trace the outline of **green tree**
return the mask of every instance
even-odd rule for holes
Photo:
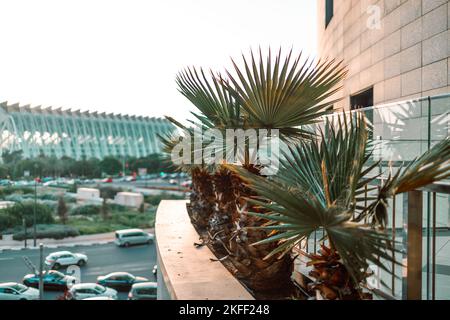
[[[0,225],[0,229],[4,229],[23,225],[22,224],[22,218],[25,218],[27,226],[28,227],[32,226],[33,221],[34,209],[34,201],[25,201],[27,202],[17,203],[11,207],[0,210],[0,215],[7,217],[7,224],[3,225]],[[54,219],[52,214],[52,210],[47,206],[43,204],[37,203],[36,206],[36,222],[39,224],[49,224],[54,223]]]
[[[16,165],[22,158],[22,150],[13,151],[11,152],[8,150],[4,150],[2,154],[2,159],[5,166],[5,169],[8,170],[7,176],[10,176],[13,180],[17,176],[16,173]]]
[[[60,220],[65,225],[68,219],[68,209],[63,196],[61,195],[59,198],[57,208],[57,215],[59,216]]]
[[[108,220],[110,217],[110,209],[106,198],[103,198],[102,206],[101,207],[100,212],[103,220]]]
[[[8,164],[13,164],[18,162],[18,161],[22,159],[22,157],[23,151],[21,150],[12,151],[12,152],[8,150],[4,150],[2,153],[2,157],[3,163]]]
[[[9,166],[8,166],[4,164],[0,164],[0,178],[4,179],[9,177],[10,175],[10,171]]]
[[[172,172],[174,172],[175,168],[171,162],[166,159],[163,155],[159,154],[152,154],[147,156],[135,159],[129,160],[130,168],[132,171],[137,172],[139,168],[146,168],[148,173]]]
[[[84,162],[85,166],[85,177],[92,178],[100,177],[101,175],[101,173],[100,160],[96,158],[90,158]]]
[[[122,169],[122,165],[121,161],[114,157],[110,156],[108,156],[99,162],[99,164],[101,171],[109,175],[114,175],[118,174],[121,170]]]

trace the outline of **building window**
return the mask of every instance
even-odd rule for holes
[[[350,105],[352,110],[362,108],[373,106],[373,87],[368,89],[367,89],[351,96],[350,97]]]
[[[334,12],[334,0],[325,0],[325,27],[327,27],[333,16]]]
[[[373,105],[373,87],[368,89],[367,89],[351,96],[350,97],[350,102],[351,110],[359,109],[363,108],[372,107]],[[371,108],[367,110],[362,111],[365,115],[368,122],[373,124],[373,109]],[[372,139],[373,135],[372,131],[370,131],[369,134],[369,139]]]

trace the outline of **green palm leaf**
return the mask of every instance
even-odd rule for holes
[[[248,214],[277,223],[259,228],[274,231],[276,234],[254,244],[258,245],[277,241],[280,245],[265,258],[267,258],[275,254],[287,252],[304,239],[308,238],[314,230],[324,230],[330,242],[339,253],[347,270],[357,283],[365,278],[367,269],[371,263],[388,272],[392,272],[380,261],[396,262],[393,253],[399,252],[392,241],[391,236],[384,232],[372,228],[368,226],[352,222],[352,214],[349,209],[335,205],[329,206],[324,206],[322,201],[310,193],[301,192],[293,188],[288,189],[283,185],[252,174],[242,168],[234,167],[247,184],[263,198],[270,201],[251,200],[256,204],[268,210],[269,214],[250,213]]]
[[[299,137],[308,138],[313,134],[309,131],[294,127],[309,125],[317,122],[319,116],[329,113],[334,101],[324,102],[340,89],[338,85],[347,74],[341,62],[337,63],[333,60],[314,62],[308,59],[301,62],[302,55],[300,54],[292,60],[292,49],[282,62],[281,48],[272,65],[272,59],[270,50],[265,62],[260,49],[258,62],[251,51],[250,59],[243,57],[243,67],[241,71],[236,62],[232,60],[235,72],[234,77],[230,71],[226,71],[231,83],[222,83],[240,104],[247,115],[249,123],[256,128],[277,128],[284,137]]]
[[[389,191],[396,194],[414,190],[444,179],[450,177],[450,138],[448,135],[446,138],[439,142],[429,150],[412,162],[404,169],[399,171],[400,173],[394,176],[392,184]]]
[[[295,145],[288,146],[288,151],[283,153],[283,157],[280,161],[280,168],[277,178],[283,184],[296,187],[315,195],[324,206],[337,204],[335,203],[344,201],[341,205],[348,207],[365,183],[361,183],[364,171],[362,170],[369,158],[367,155],[370,151],[364,115],[350,115],[340,114],[335,124],[326,118],[324,129],[319,128],[319,136],[312,139],[308,142],[301,142]]]
[[[229,128],[238,128],[242,126],[240,111],[240,106],[222,84],[225,80],[221,79],[220,74],[217,79],[211,70],[209,80],[202,69],[198,70],[194,67],[183,70],[177,75],[176,80],[180,92],[193,103],[200,113],[193,113],[193,115],[208,127]]]
[[[438,143],[418,158],[412,161],[404,168],[400,167],[395,174],[389,174],[383,183],[375,200],[370,202],[368,206],[360,213],[356,220],[359,221],[367,217],[375,219],[375,222],[384,226],[387,219],[387,199],[397,194],[418,189],[433,183],[444,179],[450,177],[450,137],[447,137]]]

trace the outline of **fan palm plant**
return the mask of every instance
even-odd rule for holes
[[[362,196],[362,189],[377,177],[367,175],[377,164],[369,164],[369,157],[374,147],[368,140],[368,131],[363,116],[348,117],[344,115],[339,117],[336,125],[329,121],[325,122],[325,130],[319,129],[319,136],[307,142],[301,142],[289,148],[280,164],[281,168],[277,177],[268,180],[237,167],[230,168],[240,175],[248,186],[259,195],[249,200],[268,212],[262,213],[248,211],[247,214],[267,222],[256,229],[271,231],[267,238],[252,244],[256,246],[276,243],[277,247],[267,255],[265,259],[281,254],[289,254],[292,248],[307,240],[316,230],[325,234],[319,254],[308,255],[314,268],[311,274],[316,280],[313,286],[328,298],[367,298],[363,291],[368,273],[369,264],[373,264],[390,273],[382,260],[396,263],[394,254],[398,249],[383,228],[386,217],[380,218],[376,216],[381,204],[385,215],[386,199],[398,193],[409,191],[450,176],[450,138],[445,139],[423,155],[410,163],[407,167],[388,177],[381,187],[379,195],[374,198]],[[367,208],[357,203],[368,202]],[[363,223],[372,217],[372,224]]]
[[[167,117],[169,121],[170,121],[183,131],[158,136],[163,146],[162,150],[166,156],[164,160],[179,164],[177,166],[178,170],[188,173],[191,177],[192,181],[192,191],[190,194],[190,198],[189,211],[192,222],[200,228],[205,228],[208,224],[210,215],[214,208],[214,204],[215,194],[212,182],[211,168],[202,163],[198,164],[182,164],[183,154],[174,154],[173,151],[177,145],[181,140],[191,138],[194,129],[186,127],[172,118]],[[189,155],[190,157],[193,152],[192,147]]]
[[[301,54],[294,58],[291,51],[282,59],[281,49],[273,60],[269,49],[267,59],[263,59],[261,49],[257,59],[252,51],[249,58],[243,57],[242,66],[233,60],[233,72],[226,70],[226,77],[212,72],[206,73],[201,69],[188,68],[178,74],[176,81],[180,92],[199,110],[193,113],[197,121],[191,121],[192,126],[203,131],[212,128],[220,130],[224,137],[226,129],[277,129],[284,141],[310,139],[315,135],[305,127],[316,122],[322,116],[329,113],[334,101],[330,101],[330,97],[339,89],[338,85],[347,72],[341,64],[334,61],[314,61],[307,59],[303,60]],[[251,246],[252,242],[262,240],[268,233],[263,230],[250,230],[245,227],[260,225],[260,220],[240,213],[249,206],[245,198],[254,194],[242,182],[241,178],[228,168],[220,163],[210,167],[214,173],[211,180],[215,194],[215,208],[210,212],[208,229],[212,244],[224,250],[215,250],[227,256],[232,263],[235,272],[252,290],[263,291],[278,290],[290,284],[288,270],[291,266],[291,257],[285,256],[281,259],[274,257],[270,262],[261,259],[276,247],[272,243],[258,247]],[[259,167],[250,161],[249,150],[244,148],[243,167],[249,172],[259,175]],[[233,150],[239,146],[233,145]]]

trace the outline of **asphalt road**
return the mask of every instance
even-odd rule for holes
[[[87,264],[81,268],[81,282],[95,282],[98,276],[107,274],[111,272],[123,271],[128,272],[136,276],[142,276],[147,278],[151,281],[155,281],[152,271],[153,267],[156,263],[156,253],[154,244],[148,245],[132,246],[128,248],[120,248],[113,244],[103,244],[105,245],[83,246],[66,248],[62,247],[57,249],[44,248],[44,257],[52,252],[66,250],[86,254],[89,260]],[[19,251],[9,251],[0,253],[0,283],[12,281],[21,283],[24,275],[31,272],[24,262],[22,257],[27,256],[37,267],[39,264],[39,250],[23,250]],[[48,300],[53,300],[63,293],[56,291],[45,291],[44,298]],[[119,292],[119,299],[127,299],[127,293],[125,292]],[[65,272],[65,269],[61,269],[60,272]]]

